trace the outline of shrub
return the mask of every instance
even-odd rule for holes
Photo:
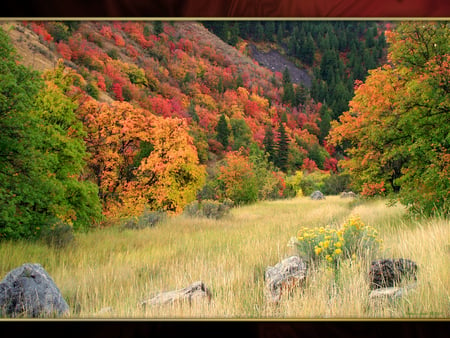
[[[119,58],[119,51],[115,48],[113,48],[107,51],[107,55],[113,59],[116,60]]]
[[[88,82],[86,86],[86,90],[87,94],[88,94],[93,98],[97,100],[99,97],[99,89],[96,84],[92,82]]]
[[[42,229],[41,238],[48,246],[53,247],[59,249],[65,248],[74,243],[75,238],[74,236],[73,227],[66,223],[59,220],[57,220],[49,227],[43,230]]]
[[[361,220],[359,216],[353,215],[343,225],[341,231],[345,245],[343,248],[343,254],[345,258],[366,257],[372,257],[378,250],[381,244],[381,240],[377,239],[378,233],[373,227],[365,225]]]
[[[159,211],[153,211],[145,209],[143,213],[139,216],[130,218],[126,220],[122,226],[122,228],[135,230],[142,229],[149,227],[152,227],[161,222],[165,220],[166,216],[167,216],[165,212]]]
[[[301,183],[303,179],[304,176],[302,171],[296,171],[294,175],[288,176],[286,179],[286,188],[284,192],[284,196],[289,198],[290,197],[302,196],[303,192],[301,187]]]
[[[312,193],[317,190],[322,191],[324,191],[325,183],[325,182],[330,176],[330,174],[326,172],[319,171],[315,171],[311,173],[304,176],[300,183],[300,186],[303,193],[306,197]]]
[[[330,227],[310,228],[302,227],[296,237],[292,238],[290,244],[295,247],[299,255],[315,263],[319,263],[323,261],[331,264],[336,268],[338,267],[340,260],[345,259],[368,258],[372,258],[379,248],[381,244],[381,240],[377,238],[377,231],[373,228],[364,224],[358,216],[352,216],[337,230]]]
[[[350,176],[347,174],[331,174],[329,177],[324,180],[323,191],[324,194],[329,195],[336,195],[342,192],[347,191],[350,189]]]
[[[226,199],[222,202],[211,200],[195,201],[187,205],[184,210],[185,214],[191,217],[204,217],[216,219],[220,219],[226,215],[234,204],[232,200]]]

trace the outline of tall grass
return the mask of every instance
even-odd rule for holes
[[[450,254],[450,226],[445,219],[411,220],[402,206],[387,207],[383,200],[355,205],[350,200],[334,197],[320,201],[313,201],[307,198],[266,202],[233,209],[229,215],[219,220],[192,218],[181,216],[169,218],[154,227],[137,230],[125,230],[113,227],[76,235],[76,245],[60,250],[49,248],[43,244],[22,242],[4,242],[0,244],[0,276],[26,262],[40,263],[54,279],[71,309],[70,318],[310,318],[430,318],[449,318],[450,296],[449,290],[450,268],[448,261]],[[295,252],[287,245],[291,236],[295,236],[301,226],[311,227],[342,224],[349,215],[359,213],[363,222],[376,228],[384,241],[384,248],[379,257],[405,257],[416,261],[419,267],[418,286],[403,299],[373,304],[368,300],[367,261],[345,262],[341,267],[340,278],[337,284],[328,268],[320,265],[310,273],[305,287],[297,289],[276,306],[267,304],[264,297],[264,270]],[[183,288],[197,280],[202,280],[212,293],[212,301],[191,306],[184,304],[142,307],[140,302],[159,292]],[[99,314],[104,307],[111,309]]]

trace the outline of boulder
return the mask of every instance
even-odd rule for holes
[[[322,192],[318,191],[314,191],[310,196],[311,199],[314,200],[321,200],[325,199],[325,197]]]
[[[0,312],[2,316],[17,317],[17,316],[32,317],[49,317],[62,316],[68,314],[69,310],[69,306],[61,295],[60,291],[52,279],[40,264],[35,264],[27,263],[9,272],[6,276],[0,283]]]
[[[267,300],[271,303],[278,303],[284,293],[288,293],[298,286],[302,284],[306,279],[308,268],[307,262],[297,256],[292,256],[283,260],[274,266],[267,267],[265,273],[265,291]]]
[[[387,288],[392,287],[404,280],[409,279],[417,280],[416,274],[417,270],[417,264],[409,259],[399,258],[401,259],[381,259],[372,261],[369,272],[369,280],[371,289]]]
[[[350,191],[348,192],[342,192],[340,196],[342,198],[356,198],[357,196],[354,192]]]
[[[142,306],[151,305],[159,305],[170,304],[178,302],[188,302],[191,306],[193,302],[206,300],[209,302],[211,299],[211,292],[205,285],[202,281],[197,281],[190,285],[185,288],[177,290],[169,291],[160,293],[153,297],[147,300],[142,301],[141,304]]]

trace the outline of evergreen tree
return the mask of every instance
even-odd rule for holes
[[[236,23],[234,23],[229,26],[228,34],[228,38],[227,41],[230,45],[234,46],[238,43],[239,39],[240,32],[239,29],[239,25]]]
[[[194,122],[198,123],[199,121],[199,117],[196,111],[196,105],[194,101],[191,101],[189,106],[188,108],[188,112]]]
[[[275,30],[275,25],[274,21],[267,21],[265,24],[265,35],[267,40],[271,42],[275,41],[274,40]]]
[[[314,61],[315,48],[314,41],[310,33],[308,35],[304,41],[304,43],[302,47],[301,56],[302,61],[309,66],[312,66]]]
[[[265,136],[263,142],[264,147],[265,151],[268,155],[268,160],[273,163],[274,163],[276,156],[274,140],[274,136],[272,128],[272,126],[268,125],[265,131]]]
[[[239,119],[234,118],[230,119],[231,129],[233,137],[234,142],[231,148],[236,151],[243,147],[247,148],[252,141],[252,132],[250,128],[247,124],[244,119]]]
[[[295,89],[295,106],[302,105],[304,105],[306,102],[308,95],[308,90],[302,85],[298,85]]]
[[[284,35],[284,30],[282,25],[283,24],[279,22],[277,26],[277,39],[278,43],[282,43],[282,42]]]
[[[224,149],[228,148],[229,142],[230,131],[224,114],[222,114],[219,119],[216,129],[217,135],[216,139],[219,142],[223,145]]]
[[[283,87],[284,91],[283,93],[282,102],[286,104],[294,104],[295,102],[295,96],[293,84],[292,85],[290,74],[288,68],[286,67],[283,73]]]
[[[277,156],[275,164],[278,168],[284,172],[288,171],[287,170],[288,157],[289,149],[288,139],[285,128],[283,123],[280,123],[278,130],[279,138],[277,145]]]
[[[264,37],[264,28],[261,22],[257,22],[255,30],[255,35],[254,37],[255,41],[262,41]]]
[[[157,36],[164,31],[163,29],[163,25],[162,21],[158,21],[158,20],[154,22],[153,29],[154,34]]]
[[[236,79],[236,88],[243,87],[244,85],[242,75],[239,73]]]
[[[323,141],[327,136],[331,127],[330,125],[331,119],[331,112],[329,108],[328,108],[326,104],[323,104],[320,110],[320,115],[321,119],[319,125],[320,131],[319,140],[322,144]]]

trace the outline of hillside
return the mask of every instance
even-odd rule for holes
[[[337,194],[359,180],[348,170],[343,174],[338,162],[357,165],[346,158],[349,144],[341,135],[357,146],[359,141],[352,138],[354,113],[348,118],[351,123],[339,129],[336,120],[347,113],[350,100],[371,69],[379,64],[385,56],[384,23],[340,22],[250,22],[168,22],[47,21],[2,23],[12,43],[5,35],[3,45],[5,112],[11,118],[2,120],[2,128],[11,131],[0,140],[7,150],[4,175],[8,217],[20,227],[32,226],[26,232],[30,236],[38,235],[42,225],[60,220],[78,228],[88,227],[100,221],[111,224],[123,218],[139,215],[146,210],[179,213],[194,200],[212,200],[216,203],[248,204],[260,200],[292,197],[319,189],[328,194]],[[359,192],[372,192],[377,186],[382,194],[388,181],[394,192],[399,192],[397,179],[401,173],[394,162],[387,158],[377,182],[365,181],[356,186]],[[42,185],[40,194],[22,194],[37,185]],[[251,57],[265,56],[267,69]],[[332,124],[341,134],[328,137]],[[370,168],[366,181],[378,173]],[[13,227],[5,221],[5,229],[14,233]],[[21,63],[38,71],[23,67]]]
[[[12,218],[28,235],[38,235],[47,222],[46,217],[58,213],[57,219],[73,224],[75,228],[90,226],[101,218],[97,213],[99,202],[106,222],[138,214],[147,208],[178,213],[195,198],[222,200],[231,198],[235,204],[251,203],[259,199],[286,197],[295,193],[295,189],[286,189],[286,177],[300,170],[336,170],[336,161],[332,156],[333,150],[321,144],[319,127],[321,103],[314,101],[290,80],[289,73],[272,72],[248,57],[245,43],[240,49],[230,46],[197,22],[90,22],[6,22],[2,24],[19,56],[19,63],[15,60],[14,51],[6,46],[5,59],[12,74],[29,77],[31,82],[11,82],[9,93],[16,91],[26,96],[30,103],[26,106],[11,97],[10,114],[17,109],[24,120],[31,119],[28,134],[23,134],[24,124],[4,125],[26,138],[5,140],[10,145],[12,158],[23,156],[23,162],[7,162],[8,170],[19,172],[21,188],[7,178],[7,190],[12,196],[37,184],[43,184],[42,192],[62,184],[57,192],[46,194],[47,202],[41,198],[41,207],[35,208],[32,196],[28,202],[12,199],[8,208]],[[29,217],[17,215],[16,208],[22,208],[42,219],[33,223]],[[302,100],[294,105],[288,97],[291,93],[301,94]],[[22,64],[42,73],[40,80],[29,70],[21,68]],[[34,156],[41,160],[25,165]],[[27,179],[32,169],[34,183]],[[245,191],[238,191],[233,187],[243,187]],[[27,144],[28,152],[22,147]]]

